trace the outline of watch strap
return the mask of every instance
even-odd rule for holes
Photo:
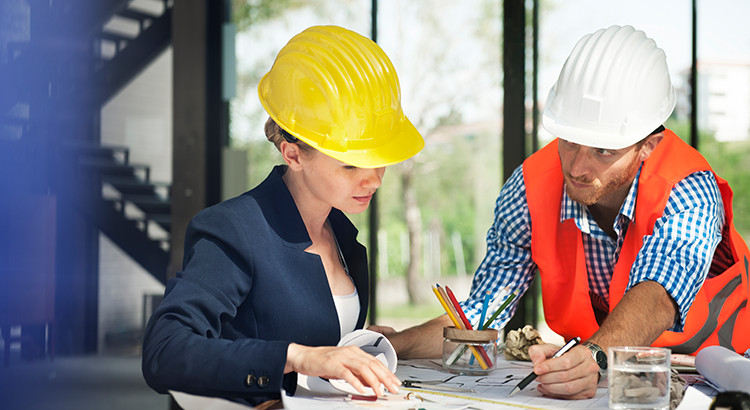
[[[583,342],[583,345],[588,348],[592,356],[592,357],[599,367],[599,378],[598,382],[604,381],[607,377],[607,368],[608,368],[606,352],[598,345],[592,342]]]

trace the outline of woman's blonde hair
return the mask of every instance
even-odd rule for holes
[[[269,116],[264,128],[265,134],[268,140],[274,144],[277,150],[281,151],[280,148],[281,143],[287,139],[284,137],[282,128]],[[302,141],[296,138],[291,137],[294,138],[294,143],[298,145],[302,153],[309,154],[316,149]]]

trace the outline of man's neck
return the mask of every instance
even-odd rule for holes
[[[614,239],[618,238],[614,226],[614,222],[629,192],[632,185],[632,180],[630,183],[624,184],[617,190],[605,197],[595,204],[587,206],[597,224],[607,235]]]

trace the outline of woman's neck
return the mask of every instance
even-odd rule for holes
[[[315,198],[298,175],[288,168],[282,178],[292,196],[309,234],[313,242],[325,236],[324,231],[326,227],[325,223],[331,210],[330,206]]]

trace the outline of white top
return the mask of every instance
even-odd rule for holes
[[[354,293],[347,295],[333,295],[333,297],[339,320],[340,326],[340,336],[343,336],[354,331],[356,326],[360,311],[360,305],[357,291],[355,287]]]
[[[333,295],[333,297],[339,320],[340,326],[340,336],[343,337],[345,335],[354,331],[357,323],[360,311],[360,307],[357,289],[355,284],[354,292],[348,295]],[[349,275],[349,271],[348,266],[344,258],[337,239],[334,233],[333,237],[337,248],[340,261],[348,277]]]

